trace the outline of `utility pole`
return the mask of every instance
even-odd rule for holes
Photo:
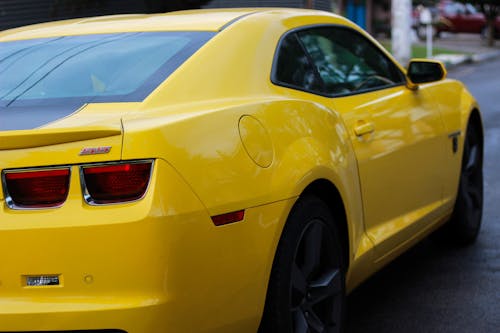
[[[303,3],[305,4],[305,8],[313,8],[314,6],[314,0],[307,0]]]
[[[391,5],[392,27],[391,26],[392,46],[392,52],[395,58],[404,66],[406,66],[411,57],[411,9],[412,11],[411,0],[392,0]]]

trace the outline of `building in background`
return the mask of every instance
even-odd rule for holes
[[[139,12],[146,12],[148,9],[148,1],[151,6],[151,1],[135,0],[0,0],[0,30],[31,24],[78,17],[84,17],[100,15],[119,14]]]
[[[278,7],[311,8],[338,13],[347,17],[373,34],[390,34],[390,0],[248,0],[0,0],[0,30],[35,23],[79,17],[85,17],[116,14],[139,13],[157,13],[186,8],[254,7]]]
[[[191,8],[246,7],[276,7],[313,8],[328,11],[332,11],[332,0],[276,0],[272,1],[260,0],[141,0],[0,0],[0,30],[36,23],[72,18],[116,14],[139,13],[155,13],[176,10],[183,8]]]
[[[330,0],[263,0],[212,0],[209,4],[203,7],[209,8],[232,7],[282,7],[305,8],[311,8],[328,11],[332,11],[332,1]]]
[[[371,0],[346,0],[344,5],[345,15],[346,17],[355,22],[364,29],[367,29],[367,26],[371,28],[371,20],[372,16],[370,15],[372,11],[371,8],[373,4]]]
[[[333,2],[337,12],[348,18],[372,34],[384,34],[389,35],[391,28],[391,0],[338,0]]]

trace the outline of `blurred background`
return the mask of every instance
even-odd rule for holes
[[[467,62],[500,57],[500,46],[495,45],[495,40],[500,38],[500,0],[311,0],[0,0],[0,30],[12,28],[35,23],[74,18],[118,14],[147,13],[159,13],[187,9],[233,7],[279,7],[310,8],[333,12],[345,16],[373,35],[401,64],[406,65],[410,58],[431,58],[443,61],[448,67]]]
[[[0,30],[29,24],[70,18],[102,15],[136,13],[157,13],[183,9],[229,7],[261,7],[265,6],[286,7],[299,7],[312,8],[329,11],[341,14],[352,20],[372,34],[379,36],[390,36],[391,30],[391,2],[401,2],[406,0],[276,0],[158,0],[0,0]],[[419,14],[424,7],[429,8],[432,12],[435,37],[439,37],[442,32],[471,33],[481,34],[484,38],[488,37],[487,17],[481,12],[481,4],[486,4],[484,10],[489,11],[492,6],[500,7],[499,1],[483,1],[461,2],[446,0],[434,1],[428,0],[411,1],[412,7],[411,18],[412,26],[419,38],[425,38],[424,31],[419,23]],[[500,35],[500,19],[496,18],[495,27],[495,33]]]

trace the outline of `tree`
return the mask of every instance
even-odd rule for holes
[[[500,15],[500,0],[463,0],[460,2],[467,2],[476,5],[484,15],[487,22],[486,30],[486,34],[488,41],[489,46],[494,46],[495,30],[495,22],[496,18]]]
[[[411,34],[411,0],[392,0],[391,5],[392,26],[391,28],[392,50],[395,57],[400,63],[406,65],[411,57],[411,41],[409,37]]]

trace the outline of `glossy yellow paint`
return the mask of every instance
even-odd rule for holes
[[[445,146],[448,139],[443,132],[443,124],[440,114],[435,111],[436,107],[424,87],[414,92],[403,86],[350,97],[334,99],[334,107],[343,114],[348,129],[352,129],[351,138],[357,156],[365,208],[365,224],[368,234],[377,246],[377,256],[382,256],[396,246],[402,240],[409,238],[424,225],[435,221],[418,221],[424,217],[428,217],[432,211],[441,207],[442,191],[441,179],[448,170],[444,167]],[[373,132],[361,135],[354,133],[361,123],[373,125]],[[402,237],[393,237],[400,233]]]
[[[248,115],[243,115],[239,121],[239,132],[241,141],[249,157],[259,166],[265,168],[269,167],[273,161],[274,154],[274,150],[270,136],[263,124],[253,117]]]
[[[155,163],[152,183],[156,185],[140,202],[116,206],[90,207],[82,202],[78,177],[72,177],[70,196],[62,208],[43,211],[15,211],[2,206],[1,249],[8,254],[0,270],[1,281],[0,324],[2,330],[32,330],[120,328],[130,332],[166,331],[170,329],[177,331],[230,332],[240,328],[244,331],[257,326],[258,320],[254,305],[263,303],[264,280],[269,268],[261,264],[267,261],[274,234],[280,220],[275,217],[291,206],[292,201],[282,201],[256,208],[247,208],[245,221],[230,227],[216,228],[200,201],[172,167],[158,158]],[[27,287],[22,285],[22,275],[61,274],[65,285],[58,287]],[[242,323],[225,328],[229,317]],[[191,307],[197,309],[195,317],[189,315]],[[241,280],[239,288],[230,287]],[[246,262],[245,267],[239,267],[240,262]],[[72,175],[79,174],[73,167]],[[189,316],[191,320],[178,320]]]
[[[346,215],[349,268],[347,280],[349,291],[448,217],[456,194],[461,153],[452,154],[448,133],[459,130],[464,133],[469,113],[478,105],[461,84],[450,79],[422,85],[415,92],[403,86],[340,98],[329,98],[273,85],[270,80],[273,57],[280,37],[293,28],[316,24],[343,25],[361,31],[355,25],[338,16],[317,11],[283,9],[242,9],[221,11],[197,11],[149,16],[118,16],[44,24],[0,33],[0,41],[56,36],[129,31],[203,30],[220,31],[141,103],[88,104],[77,113],[33,132],[41,137],[46,132],[51,146],[6,146],[0,153],[0,169],[71,164],[71,185],[68,199],[61,208],[23,211],[0,206],[0,252],[9,254],[0,265],[0,331],[121,329],[129,333],[168,332],[256,332],[261,316],[275,250],[290,209],[303,191],[316,180],[327,181],[340,195]],[[154,158],[153,175],[146,196],[137,202],[104,206],[87,206],[82,197],[78,166],[84,163]],[[61,275],[62,286],[30,288],[22,284],[25,275]],[[215,227],[209,217],[245,209],[245,218],[241,222]],[[112,146],[109,155],[79,156],[82,147]],[[13,132],[0,135],[12,138],[26,134]]]
[[[89,127],[78,130],[73,129],[75,128],[63,129],[41,129],[35,133],[30,130],[9,131],[5,133],[0,133],[0,150],[32,148],[59,144],[68,142],[83,141],[89,139],[122,135],[121,127],[117,126],[114,127],[110,126],[96,126],[94,127]]]
[[[17,40],[63,36],[85,35],[89,34],[110,33],[158,31],[218,31],[230,22],[257,10],[233,9],[225,9],[227,10],[207,11],[194,11],[176,12],[168,14],[158,14],[154,15],[136,14],[105,16],[90,18],[84,18],[68,20],[63,22],[52,22],[23,27],[0,32],[0,41]]]

